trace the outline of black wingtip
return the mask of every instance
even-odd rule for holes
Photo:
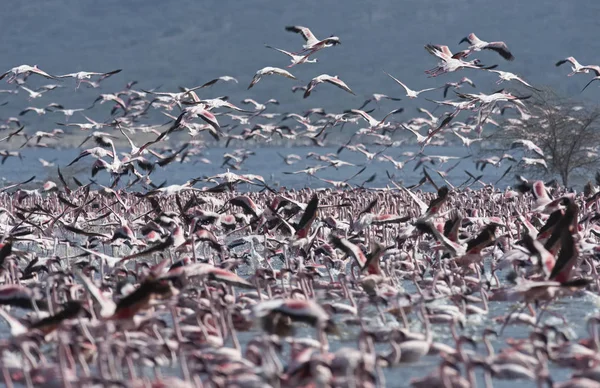
[[[582,94],[583,92],[592,82],[596,80],[596,78],[593,78],[592,80],[587,83],[581,91]]]

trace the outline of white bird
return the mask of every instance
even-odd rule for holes
[[[187,88],[179,87],[182,91],[177,93],[169,92],[165,92],[149,91],[143,90],[144,93],[150,94],[158,96],[157,98],[162,100],[163,97],[165,101],[169,101],[173,104],[176,104],[181,107],[181,103],[185,98],[191,97],[195,103],[200,101],[197,95],[193,92],[204,87],[203,85],[191,88]]]
[[[44,85],[38,88],[37,91],[50,91],[55,89],[64,87],[64,86],[56,84],[46,84],[48,85]]]
[[[374,93],[371,97],[364,102],[358,109],[362,109],[367,106],[370,102],[374,101],[378,103],[379,102],[383,99],[387,99],[393,101],[399,101],[403,100],[401,98],[391,97],[384,94],[382,94]]]
[[[51,167],[55,166],[55,163],[47,161],[41,158],[38,158],[38,160],[42,165],[44,167]]]
[[[361,116],[369,125],[370,129],[378,129],[386,126],[385,120],[391,115],[402,112],[405,109],[401,108],[394,110],[390,112],[381,120],[377,120],[375,119],[367,113],[362,110],[356,109],[352,109],[346,112],[351,113]]]
[[[531,96],[520,97],[510,94],[512,93],[502,90],[488,95],[481,93],[477,94],[461,93],[457,93],[457,96],[463,99],[479,102],[484,105],[489,105],[493,103],[501,101],[505,102],[510,101],[517,104],[524,104],[519,100],[524,100],[530,98]]]
[[[440,46],[428,44],[424,47],[430,54],[435,56],[441,60],[435,68],[424,72],[431,77],[435,77],[443,74],[457,71],[465,68],[478,69],[489,69],[497,66],[486,67],[479,64],[479,60],[476,60],[468,62],[461,59],[465,57],[467,51],[460,52],[453,55],[447,46]]]
[[[91,130],[96,128],[96,126],[94,124],[90,123],[61,123],[57,122],[56,124],[61,126],[76,127],[83,131]]]
[[[501,162],[504,159],[498,156],[490,156],[492,157],[477,159],[479,160],[475,160],[475,165],[477,170],[483,171],[487,165],[491,165],[497,168],[500,167]]]
[[[274,67],[264,67],[256,72],[248,88],[248,89],[252,88],[255,84],[259,82],[263,76],[268,75],[279,75],[288,78],[296,80],[297,78],[289,72],[283,69]]]
[[[292,64],[286,67],[290,68],[296,65],[304,63],[317,63],[319,59],[308,59],[308,56],[298,55],[278,48],[267,45],[265,45],[265,47],[278,51],[290,57],[291,58],[291,62]]]
[[[419,94],[429,91],[435,90],[438,88],[428,88],[418,91],[413,90],[407,87],[406,85],[390,74],[384,71],[384,73],[394,80],[397,83],[404,88],[406,92],[406,96],[412,99],[417,98]]]
[[[185,108],[177,119],[175,123],[183,126],[187,122],[196,117],[200,118],[208,124],[210,124],[209,133],[218,140],[220,135],[222,135],[221,128],[216,117],[213,113],[206,109],[206,105],[202,104],[191,106]]]
[[[472,138],[467,138],[461,135],[455,130],[451,131],[459,138],[460,138],[464,146],[466,146],[468,149],[474,143],[482,140],[481,138],[477,138],[471,139]]]
[[[541,165],[545,168],[548,169],[546,161],[544,159],[540,158],[534,159],[536,158],[531,158],[523,157],[521,160],[521,162],[528,166],[530,165],[534,166],[537,165]]]
[[[429,111],[427,109],[421,108],[417,108],[418,112],[426,114],[429,118],[430,119],[420,118],[414,118],[410,121],[416,124],[420,123],[424,123],[431,126],[436,126],[439,120],[439,118],[435,116]]]
[[[76,89],[78,88],[83,80],[88,80],[93,76],[100,76],[98,82],[122,71],[122,69],[119,69],[104,73],[96,72],[87,72],[83,71],[57,76],[57,78],[74,78],[76,81]]]
[[[514,56],[509,50],[507,46],[504,42],[499,41],[495,42],[487,42],[479,39],[473,32],[466,37],[462,39],[459,43],[467,42],[470,44],[469,49],[471,51],[479,51],[483,49],[493,50],[503,57],[505,59],[510,61],[514,60]]]
[[[543,159],[544,155],[543,150],[538,146],[536,144],[529,140],[523,139],[519,139],[512,142],[511,148],[516,148],[520,146],[522,146],[528,150],[536,153],[542,157]]]
[[[322,74],[312,79],[308,85],[306,90],[304,94],[304,98],[309,97],[313,89],[318,85],[322,83],[327,82],[336,86],[342,89],[351,94],[355,95],[355,93],[340,79],[336,76],[331,76],[326,74]]]
[[[421,135],[418,131],[410,127],[405,125],[401,125],[403,129],[407,130],[413,133],[417,138],[417,143],[421,145],[425,144],[428,140],[428,137],[426,136]]]
[[[200,86],[200,88],[203,88],[211,86],[220,81],[229,82],[235,82],[237,85],[238,81],[235,77],[224,75],[226,76],[221,76],[212,80],[211,80]]]
[[[320,40],[316,38],[309,28],[301,26],[286,26],[285,29],[287,31],[301,34],[304,39],[306,43],[303,45],[304,51],[312,51],[309,55],[321,49],[326,47],[330,47],[341,43],[339,37],[333,36]]]
[[[374,160],[376,156],[384,152],[387,147],[382,150],[375,153],[369,152],[363,144],[359,144],[355,147],[355,151],[362,153],[369,161]]]
[[[37,92],[30,89],[21,85],[19,87],[24,90],[29,94],[29,100],[30,100],[41,97],[42,96],[44,92]]]
[[[211,99],[203,99],[198,102],[205,104],[207,108],[207,109],[212,110],[210,109],[225,107],[239,112],[250,113],[249,111],[242,109],[227,101],[223,99],[219,98],[215,98]]]
[[[449,82],[445,84],[444,88],[444,92],[443,95],[446,99],[449,88],[452,87],[456,89],[459,89],[464,83],[468,84],[472,87],[474,88],[476,87],[473,81],[467,77],[463,77],[459,82]]]
[[[406,162],[401,161],[397,161],[395,160],[391,157],[387,155],[383,154],[377,159],[381,160],[379,161],[386,160],[392,163],[395,169],[401,170],[403,169]]]
[[[306,174],[310,176],[314,176],[316,172],[320,170],[328,167],[329,166],[320,165],[316,165],[318,166],[311,167],[305,168],[307,169],[291,172],[282,172],[285,174],[294,174],[292,175],[301,174]]]
[[[127,109],[127,106],[123,100],[116,94],[101,94],[93,103],[88,109],[91,109],[96,104],[99,100],[101,105],[108,101],[112,101],[119,105],[126,113]]]
[[[268,107],[265,105],[271,103],[277,105],[280,103],[277,100],[271,99],[267,101],[263,104],[249,98],[247,98],[241,101],[242,103],[247,105],[249,104],[254,105],[255,109],[255,111],[264,111]]]
[[[279,153],[278,154],[284,161],[286,165],[291,165],[301,160],[301,157],[298,155],[294,154],[290,154],[286,156],[283,155]]]
[[[19,116],[22,116],[28,113],[29,112],[34,112],[38,114],[39,115],[43,115],[47,113],[48,112],[45,108],[27,107],[19,113]]]
[[[4,78],[8,75],[11,74],[7,82],[11,83],[20,75],[28,76],[32,73],[51,79],[57,79],[57,77],[53,76],[38,68],[37,65],[32,66],[28,65],[22,65],[13,68],[4,73],[0,76],[0,80]]]
[[[537,91],[541,91],[540,90],[532,86],[520,77],[512,73],[503,71],[495,70],[487,70],[490,72],[498,74],[500,79],[495,83],[499,84],[504,81],[508,81],[515,80],[532,89]]]
[[[566,76],[572,76],[577,73],[589,73],[589,69],[586,68],[586,66],[582,66],[575,58],[571,56],[559,61],[555,64],[556,68],[568,62],[569,63],[571,64],[571,69],[573,71]]]
[[[51,104],[47,106],[49,107],[47,108],[58,108],[53,111],[54,112],[60,112],[64,114],[67,121],[71,117],[77,112],[85,111],[85,109],[84,108],[74,109],[65,109],[62,105],[58,104]]]

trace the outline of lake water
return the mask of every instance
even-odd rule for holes
[[[349,182],[357,186],[375,174],[375,179],[364,186],[373,188],[392,186],[386,173],[394,176],[394,180],[407,186],[417,184],[423,176],[423,165],[434,169],[445,170],[460,162],[456,167],[449,172],[446,178],[453,185],[458,186],[467,180],[466,170],[477,176],[483,174],[482,183],[495,183],[512,163],[502,163],[497,167],[489,166],[479,173],[472,159],[457,159],[465,157],[466,150],[460,147],[434,147],[426,149],[427,154],[457,157],[441,165],[434,165],[428,162],[415,169],[419,159],[407,163],[402,170],[396,170],[390,162],[377,160],[368,160],[362,154],[345,150],[335,157],[358,166],[328,167],[317,172],[314,176],[325,179],[340,181],[348,179],[364,166],[364,172]],[[270,186],[298,189],[309,187],[328,187],[330,184],[305,174],[284,174],[318,166],[329,166],[329,163],[305,158],[309,153],[328,154],[336,154],[338,147],[263,147],[249,149],[255,152],[247,160],[239,171],[231,170],[237,174],[249,173],[262,175]],[[12,182],[35,176],[37,181],[53,180],[57,182],[57,165],[82,182],[86,184],[91,177],[91,165],[94,159],[82,159],[69,169],[64,167],[79,155],[79,149],[56,150],[52,149],[24,149],[23,160],[14,157],[7,159],[2,168],[2,177]],[[211,164],[199,162],[172,163],[163,168],[158,167],[150,176],[155,184],[180,184],[192,178],[215,175],[224,171],[222,154],[233,152],[233,149],[209,148],[202,154]],[[400,161],[408,158],[401,155],[406,152],[418,153],[420,148],[416,146],[406,146],[399,148],[388,148],[382,153]],[[287,155],[293,153],[302,158],[292,165],[285,164],[281,155]],[[108,172],[101,171],[94,179],[102,184],[109,184],[110,180]],[[514,184],[514,174],[509,173],[497,186]],[[432,177],[440,187],[444,182],[435,172],[429,170]],[[55,166],[45,167],[36,159],[51,161]],[[369,147],[374,153],[386,147],[373,145]],[[431,189],[431,185],[425,185],[424,189]],[[473,187],[481,187],[478,183]]]

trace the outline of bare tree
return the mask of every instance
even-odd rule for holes
[[[546,175],[559,176],[564,186],[568,186],[570,178],[574,174],[590,176],[600,167],[600,108],[591,106],[558,96],[554,91],[546,90],[535,94],[527,100],[524,108],[518,105],[509,105],[504,108],[514,107],[518,115],[505,118],[500,130],[491,138],[512,149],[519,148],[523,149],[523,156],[518,165],[526,171],[539,175]]]

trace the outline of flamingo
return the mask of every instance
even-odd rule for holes
[[[296,80],[296,77],[287,71],[286,70],[274,67],[266,67],[257,71],[248,87],[248,89],[252,88],[255,84],[259,82],[261,78],[266,75],[280,75],[284,77]]]
[[[309,97],[311,93],[317,85],[326,82],[338,87],[347,92],[354,95],[356,94],[340,79],[336,76],[331,76],[326,74],[322,74],[312,79],[308,85],[303,97],[305,98]]]
[[[309,59],[307,56],[299,55],[274,47],[267,45],[264,46],[284,54],[290,57],[291,59],[291,65],[286,66],[290,68],[296,65],[306,63],[317,63],[319,59]]]
[[[428,88],[417,91],[413,90],[409,88],[403,83],[391,75],[387,73],[384,70],[384,73],[394,80],[397,83],[404,88],[406,92],[406,96],[412,99],[417,98],[419,94],[423,93],[424,92],[430,91],[438,89],[439,88]]]
[[[460,41],[459,44],[465,42],[469,43],[469,50],[474,51],[479,51],[483,49],[491,50],[496,52],[505,59],[509,61],[515,60],[513,54],[510,52],[506,43],[500,41],[494,42],[488,42],[480,40],[473,32]]]

